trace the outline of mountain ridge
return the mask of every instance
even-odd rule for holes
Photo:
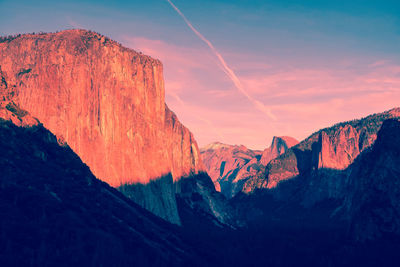
[[[228,198],[232,197],[243,189],[243,185],[253,176],[257,176],[262,170],[268,162],[286,151],[290,147],[299,142],[295,139],[287,136],[279,137],[274,136],[271,145],[263,151],[249,149],[243,145],[229,145],[218,142],[212,143],[200,149],[201,155],[205,166],[209,174],[212,179],[217,190],[219,190]]]
[[[197,144],[192,133],[180,123],[177,117],[166,105],[162,62],[128,48],[100,34],[85,30],[67,30],[54,33],[26,34],[0,39],[0,59],[1,79],[5,92],[7,91],[13,104],[41,121],[45,127],[55,134],[61,143],[67,143],[89,167],[95,176],[115,187],[133,186],[138,183],[145,185],[138,194],[147,197],[141,198],[131,196],[136,202],[157,215],[176,224],[181,223],[176,202],[176,189],[181,178],[194,179],[205,171]],[[214,195],[212,186],[207,188],[210,195]],[[170,176],[168,179],[162,179],[157,183],[148,183]]]
[[[270,162],[266,167],[265,174],[248,181],[245,187],[245,192],[251,192],[258,188],[273,188],[281,181],[295,177],[303,172],[307,172],[314,168],[324,168],[343,169],[347,168],[362,151],[372,145],[376,139],[377,133],[384,120],[392,118],[396,118],[400,117],[400,108],[394,108],[383,112],[370,115],[360,119],[337,123],[330,127],[324,128],[312,134],[298,144],[291,148],[286,152]]]
[[[134,264],[157,265],[161,262],[173,265],[184,266],[195,258],[201,261],[200,257],[195,255],[194,250],[180,237],[176,227],[147,211],[104,182],[97,179],[75,153],[65,144],[60,144],[58,139],[37,120],[33,123],[24,123],[25,119],[32,121],[28,112],[16,109],[4,111],[3,105],[0,109],[0,164],[1,168],[0,183],[1,215],[0,264],[6,266],[18,266],[25,265],[36,266],[105,265],[103,264],[125,266]]]

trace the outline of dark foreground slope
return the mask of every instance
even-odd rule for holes
[[[349,213],[351,221],[350,232],[354,239],[362,241],[368,241],[378,239],[391,239],[400,237],[400,121],[396,120],[387,120],[383,124],[376,141],[372,150],[364,154],[353,164],[348,181],[348,187],[350,192],[345,199],[345,206]]]
[[[89,169],[69,147],[63,147],[58,144],[56,137],[39,124],[28,127],[19,127],[9,121],[0,120],[0,266],[166,266],[184,266],[191,262],[201,262],[189,247],[179,238],[175,227],[153,215],[137,205],[117,191],[94,177]]]
[[[275,266],[348,266],[399,266],[400,262],[400,214],[400,122],[396,119],[385,120],[377,135],[376,141],[370,148],[366,148],[349,167],[343,170],[327,169],[320,168],[282,182],[275,188],[270,189],[266,188],[256,190],[251,195],[239,194],[232,201],[237,208],[239,216],[247,221],[248,227],[238,237],[248,244],[250,253],[261,262]],[[327,191],[326,185],[335,186]]]
[[[295,194],[283,201],[272,194],[273,190],[257,192],[248,196],[239,195],[232,200],[237,206],[247,210],[248,227],[235,230],[223,228],[212,220],[193,212],[200,194],[178,200],[178,204],[184,227],[180,228],[163,221],[140,207],[111,187],[95,178],[77,156],[67,147],[60,146],[55,137],[17,106],[7,105],[1,115],[14,122],[0,120],[0,266],[215,266],[398,266],[400,245],[399,236],[399,206],[398,181],[400,181],[399,164],[400,123],[396,121],[385,122],[373,147],[361,153],[358,159],[347,169],[336,173],[347,189],[345,198],[327,198],[311,206],[303,206]],[[286,182],[287,187],[292,186],[296,189],[310,185],[294,178]]]

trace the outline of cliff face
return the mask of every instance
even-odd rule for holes
[[[284,153],[291,147],[299,143],[297,140],[291,137],[285,136],[278,137],[274,136],[273,139],[272,143],[270,147],[264,150],[262,156],[260,160],[260,163],[265,166],[273,159],[274,159]]]
[[[257,163],[257,157],[261,158],[261,152],[251,150],[242,145],[241,146],[235,145],[230,145],[219,143],[213,143],[201,149],[201,156],[208,173],[213,181],[216,189],[229,198],[241,189],[240,185],[240,181],[247,178],[250,174],[255,172],[253,167],[253,163]],[[243,169],[246,165],[248,168]]]
[[[246,189],[245,186],[248,180],[253,180],[263,176],[265,167],[271,160],[284,153],[291,147],[299,142],[293,138],[284,136],[285,137],[274,137],[271,146],[263,151],[264,152],[251,150],[242,145],[243,146],[235,146],[218,143],[211,144],[201,149],[201,153],[202,159],[209,174],[214,182],[215,186],[229,199],[239,192]]]
[[[304,174],[309,174],[311,171],[320,169],[343,170],[347,168],[361,152],[372,145],[376,139],[377,133],[381,126],[384,120],[392,118],[400,118],[400,109],[396,108],[386,112],[372,115],[362,119],[341,123],[329,128],[323,129],[315,133],[297,145],[287,150],[284,154],[273,160],[267,165],[264,178],[259,176],[248,180],[245,185],[244,192],[251,192],[258,188],[274,188],[282,181]]]
[[[82,30],[70,30],[52,34],[24,35],[14,38],[3,38],[0,42],[0,65],[8,87],[12,87],[13,101],[19,107],[28,111],[56,135],[60,142],[66,142],[82,159],[97,177],[115,187],[127,184],[138,183],[144,184],[161,177],[171,175],[175,183],[182,177],[196,174],[204,170],[197,145],[192,135],[178,120],[165,104],[162,65],[159,61],[126,48],[111,40],[98,34]],[[159,199],[175,207],[174,216],[170,217],[165,213],[157,214],[178,224],[179,218],[176,210],[175,195],[168,199]],[[150,199],[141,204],[152,210],[155,204]],[[166,186],[171,186],[172,182],[168,182]]]
[[[300,150],[290,150],[273,161],[275,168],[269,168],[277,178],[280,170],[300,174],[289,179],[277,181],[277,186],[268,189],[268,179],[251,179],[258,190],[250,191],[251,194],[238,194],[230,201],[237,210],[237,214],[250,225],[255,227],[256,236],[265,236],[260,239],[264,242],[276,233],[279,237],[279,241],[275,242],[274,247],[289,235],[290,241],[284,247],[283,256],[295,251],[296,264],[307,266],[320,266],[324,265],[341,266],[399,266],[400,259],[397,255],[400,247],[400,125],[398,109],[394,109],[388,112],[371,116],[361,120],[344,123],[320,131],[314,135],[310,153]],[[362,144],[369,144],[359,137],[359,129],[367,125],[366,131],[377,140],[370,146],[362,149]],[[300,263],[307,253],[314,259],[322,255],[324,259],[319,263],[308,264]],[[352,158],[359,150],[363,151],[348,165]],[[343,160],[334,157],[344,157],[341,151],[347,151],[346,156]],[[308,252],[299,252],[301,247],[307,247]],[[396,119],[384,119],[395,115]],[[307,240],[302,240],[302,236],[307,236]],[[321,156],[324,150],[329,152]],[[333,143],[334,139],[341,142]],[[289,169],[294,166],[299,169]]]
[[[125,48],[115,42],[97,34],[81,30],[71,30],[53,34],[33,35],[23,35],[10,41],[0,42],[0,64],[10,83],[17,85],[14,100],[20,107],[27,110],[38,119],[60,139],[64,139],[89,166],[96,176],[114,186],[137,182],[145,183],[171,172],[174,180],[202,170],[197,145],[191,133],[183,126],[165,104],[162,65],[159,61]]]
[[[374,132],[368,133],[367,128],[357,129],[350,125],[346,125],[340,128],[332,134],[329,134],[324,131],[320,132],[316,150],[315,152],[318,152],[317,168],[327,168],[331,169],[342,170],[348,167],[360,153],[362,151],[366,148],[372,145],[376,138],[376,133]]]
[[[175,227],[142,208],[115,189],[95,178],[88,168],[68,146],[60,146],[56,137],[36,120],[36,124],[27,124],[25,120],[31,121],[32,117],[25,110],[0,108],[1,113],[0,118],[0,212],[1,219],[0,258],[0,266],[42,266],[77,265],[94,266],[98,265],[123,266],[141,265],[146,266],[185,266],[190,262],[202,261],[201,257],[196,255],[193,248],[182,240]],[[22,126],[17,126],[14,121]]]

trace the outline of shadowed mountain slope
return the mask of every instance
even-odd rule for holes
[[[29,34],[0,38],[0,69],[4,90],[9,92],[14,104],[27,111],[42,122],[45,127],[55,134],[60,141],[68,144],[90,168],[94,175],[112,186],[126,189],[131,186],[139,185],[130,196],[139,204],[159,216],[176,224],[181,224],[177,208],[175,193],[191,194],[193,192],[175,192],[181,178],[194,179],[204,171],[196,141],[188,129],[181,124],[176,116],[165,104],[163,69],[161,62],[127,48],[100,34],[84,30],[68,30],[55,33]],[[202,190],[211,196],[215,190],[213,184],[207,183],[208,187]],[[212,210],[212,198],[206,204],[208,210]]]
[[[186,243],[181,240],[175,227],[142,208],[113,188],[95,178],[88,168],[68,146],[60,146],[56,137],[46,129],[37,121],[28,125],[26,121],[32,122],[32,118],[26,111],[14,109],[10,111],[1,107],[2,114],[7,113],[6,120],[0,119],[0,266],[69,266],[74,265],[97,266],[162,266],[185,266],[202,261]],[[22,123],[26,127],[18,126],[11,122],[11,118]]]
[[[384,120],[392,118],[400,118],[400,108],[394,108],[394,109],[381,113],[368,116],[362,119],[339,123],[331,127],[320,130],[293,147],[283,154],[269,163],[266,168],[264,175],[260,175],[246,181],[243,191],[248,193],[253,191],[258,188],[272,188],[277,186],[280,182],[297,176],[303,174],[309,173],[313,170],[320,169],[345,170],[361,152],[370,147],[376,139],[379,130]]]
[[[246,231],[249,235],[257,236],[255,244],[259,243],[260,249],[264,246],[261,241],[275,239],[276,248],[270,250],[277,251],[279,247],[285,247],[289,250],[279,251],[288,257],[282,258],[276,255],[276,266],[290,266],[295,263],[316,266],[328,265],[337,266],[398,266],[400,259],[397,252],[400,247],[400,197],[399,193],[400,187],[400,149],[399,145],[400,123],[398,119],[380,120],[381,130],[374,129],[376,140],[373,145],[364,149],[346,169],[318,168],[309,169],[292,178],[281,181],[273,188],[263,187],[257,188],[249,194],[240,193],[231,200],[237,211],[238,216],[247,222],[248,227]],[[289,259],[290,255],[297,255],[295,260]],[[396,114],[395,109],[385,113]],[[374,117],[380,119],[384,116],[379,115]],[[312,146],[319,151],[318,146]],[[281,156],[277,159],[285,159]]]
[[[395,236],[400,237],[400,120],[387,120],[383,124],[378,134],[378,138],[375,143],[372,149],[360,156],[352,166],[347,185],[350,193],[345,198],[345,206],[349,210],[351,221],[351,233],[354,238],[361,241],[388,238]]]

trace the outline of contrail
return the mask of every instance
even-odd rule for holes
[[[239,91],[241,93],[249,100],[254,104],[256,108],[265,114],[272,119],[276,121],[276,117],[274,116],[269,108],[259,101],[250,96],[247,92],[243,87],[239,79],[232,69],[228,66],[226,62],[222,56],[208,39],[207,39],[197,30],[194,27],[191,23],[185,16],[170,0],[166,0],[172,7],[182,18],[190,29],[203,41],[204,41],[214,54],[217,58],[221,64],[221,68],[224,72],[231,80]]]

